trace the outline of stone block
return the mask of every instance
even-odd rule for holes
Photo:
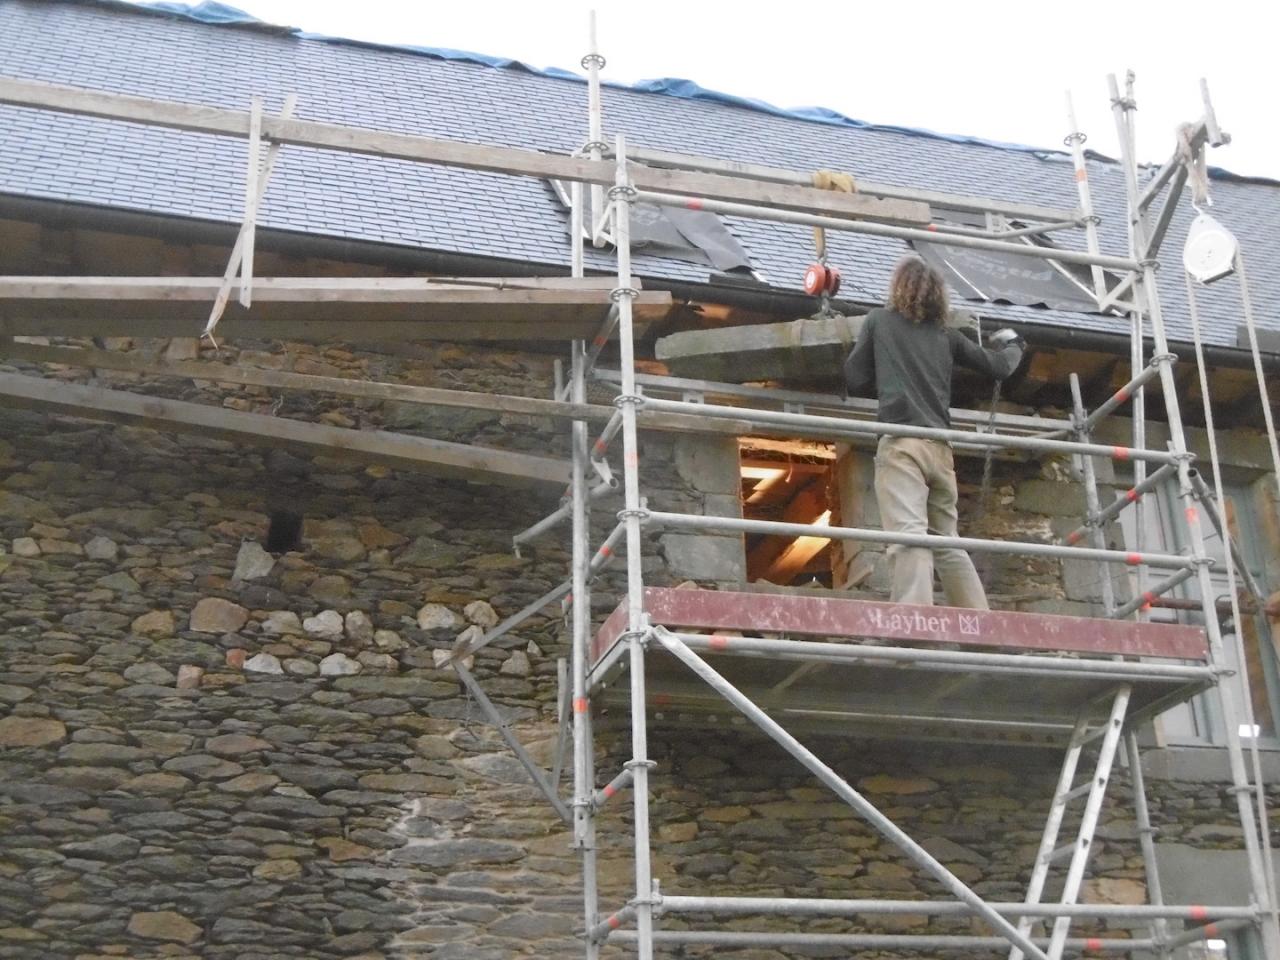
[[[670,574],[678,578],[735,582],[743,582],[746,577],[745,551],[741,537],[672,533],[662,534],[660,540]]]
[[[655,356],[666,363],[674,375],[732,382],[763,380],[821,379],[837,380],[844,359],[852,348],[864,318],[836,316],[827,318],[804,318],[789,322],[679,332],[659,339],[655,345]]]
[[[192,944],[199,940],[203,933],[202,928],[178,913],[171,911],[133,913],[128,924],[128,933],[143,939],[155,940],[186,944]]]
[[[190,629],[195,632],[219,634],[237,632],[248,620],[248,610],[223,598],[205,597],[197,603],[191,614]]]
[[[258,543],[253,541],[244,541],[239,549],[233,575],[233,581],[244,581],[260,579],[269,575],[275,565],[275,558]]]
[[[740,459],[737,441],[733,438],[723,438],[679,436],[674,443],[674,461],[677,472],[681,479],[695,489],[707,493],[730,494],[737,496],[741,490]]]
[[[29,747],[43,747],[60,743],[67,738],[67,730],[63,723],[55,719],[35,717],[26,717],[10,715],[0,719],[0,747],[12,748]]]
[[[1019,482],[1016,488],[1013,506],[1015,510],[1037,513],[1050,516],[1067,516],[1083,518],[1086,512],[1085,492],[1082,484],[1051,481],[1039,479],[1029,479]]]

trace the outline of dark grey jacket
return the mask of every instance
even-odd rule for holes
[[[844,364],[844,376],[851,395],[878,397],[878,420],[885,422],[948,429],[953,365],[957,363],[1002,381],[1014,372],[1022,359],[1022,347],[1012,343],[998,351],[981,348],[957,330],[937,324],[917,324],[892,309],[876,308],[868,313],[854,348]]]

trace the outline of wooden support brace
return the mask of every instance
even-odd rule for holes
[[[254,97],[254,117],[256,124],[251,120],[249,162],[246,184],[245,216],[234,245],[203,335],[210,338],[222,315],[228,301],[232,283],[238,272],[242,275],[239,302],[247,309],[251,306],[254,248],[256,237],[256,223],[258,212],[268,186],[280,148],[278,143],[270,143],[264,163],[258,163],[258,141],[254,131],[260,136],[261,126],[261,99]],[[296,106],[297,95],[290,93],[285,99],[280,116],[284,118],[292,117]]]

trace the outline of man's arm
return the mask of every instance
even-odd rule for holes
[[[873,341],[873,314],[868,314],[859,333],[853,349],[844,363],[844,376],[848,393],[853,396],[875,396],[875,375]]]
[[[961,365],[987,375],[997,380],[1005,380],[1020,366],[1025,349],[1025,341],[1011,330],[1000,330],[988,342],[999,345],[992,349],[985,348],[974,343],[956,329],[948,329],[954,361]]]

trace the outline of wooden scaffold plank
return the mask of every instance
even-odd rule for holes
[[[565,460],[383,431],[366,431],[335,427],[114,390],[16,374],[0,373],[0,405],[41,410],[94,420],[129,424],[153,429],[237,441],[362,462],[372,462],[444,476],[514,485],[533,485],[562,488],[570,477],[570,466]]]

